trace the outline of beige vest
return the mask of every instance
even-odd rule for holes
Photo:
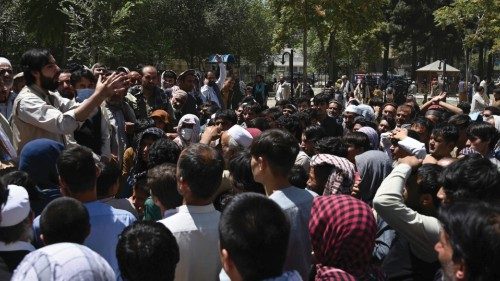
[[[32,140],[40,138],[44,138],[53,140],[65,144],[65,140],[64,135],[52,133],[35,125],[23,121],[18,117],[19,104],[22,99],[28,97],[36,97],[43,101],[44,101],[43,94],[41,93],[37,93],[36,89],[35,89],[26,85],[19,94],[14,101],[13,105],[12,116],[12,123],[13,145],[19,155],[21,151],[25,144]],[[58,105],[53,105],[56,107]]]

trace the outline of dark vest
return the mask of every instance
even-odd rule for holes
[[[102,109],[98,108],[98,112],[92,117],[86,120],[81,127],[74,132],[74,137],[78,144],[85,146],[91,149],[96,155],[101,155],[102,138],[101,137],[101,121],[102,115],[101,110]]]
[[[440,267],[439,261],[431,263],[421,260],[412,253],[409,242],[396,233],[396,236],[389,251],[382,264],[382,270],[387,274],[388,280],[395,281],[422,281],[433,280],[436,273]]]

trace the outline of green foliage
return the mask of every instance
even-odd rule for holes
[[[133,66],[144,63],[160,65],[169,59],[176,58],[184,59],[191,67],[199,67],[209,54],[220,53],[232,53],[249,62],[259,64],[267,60],[271,52],[272,24],[269,7],[259,0],[75,0],[1,0],[0,5],[0,35],[3,39],[0,52],[10,57],[20,57],[25,50],[32,46],[50,48],[59,62],[63,65],[69,60],[89,65],[98,61],[106,63],[113,67],[120,65]]]
[[[449,26],[453,26],[460,31],[462,35],[464,47],[471,48],[479,44],[489,42],[493,43],[492,52],[500,51],[500,2],[497,0],[455,0],[450,4],[434,11],[435,21],[437,25],[444,28]]]

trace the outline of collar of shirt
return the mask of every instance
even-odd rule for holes
[[[209,205],[199,206],[187,205],[183,205],[177,208],[177,212],[180,213],[208,213],[216,211],[213,204],[207,204]]]
[[[11,251],[35,251],[35,249],[33,245],[25,241],[14,241],[16,242],[6,244],[5,242],[1,241],[0,242],[0,251],[4,252]]]
[[[178,212],[176,208],[172,209],[169,209],[164,212],[163,217],[163,218],[167,218],[177,213]]]

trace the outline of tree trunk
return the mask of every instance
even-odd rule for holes
[[[389,69],[389,54],[390,42],[390,38],[388,34],[386,39],[385,37],[383,44],[384,44],[383,63],[383,65],[382,76],[385,81],[387,78],[387,73]]]
[[[329,37],[328,48],[327,55],[328,53],[327,64],[328,70],[329,80],[333,81],[336,77],[337,73],[337,69],[335,61],[335,53],[334,55],[335,49],[335,33],[331,32]]]
[[[307,62],[308,58],[307,41],[307,37],[308,31],[307,26],[304,26],[303,43],[303,81],[305,85],[307,82]]]
[[[479,53],[478,56],[478,66],[477,68],[478,74],[481,80],[484,79],[484,44],[481,43],[478,48]]]
[[[412,80],[415,80],[416,78],[417,61],[417,46],[416,37],[414,36],[412,36],[411,57],[411,74]]]
[[[486,75],[486,79],[487,81],[491,81],[493,72],[493,53],[491,52],[490,51],[487,57],[487,62]]]
[[[307,9],[307,0],[304,0],[304,15],[305,19],[304,23],[303,44],[303,81],[304,85],[307,84],[307,69],[308,53],[307,46],[308,28]]]

